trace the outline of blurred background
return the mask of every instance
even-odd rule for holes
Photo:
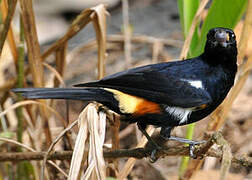
[[[152,63],[165,62],[199,55],[202,51],[204,46],[206,33],[210,28],[220,26],[234,29],[237,36],[238,45],[240,54],[239,59],[240,70],[235,91],[224,104],[211,116],[190,127],[178,127],[173,131],[173,135],[191,138],[198,140],[202,139],[204,132],[211,132],[219,129],[230,146],[233,156],[238,157],[245,155],[251,159],[252,155],[252,88],[250,71],[252,66],[251,60],[252,42],[250,30],[252,20],[250,4],[251,0],[225,0],[221,1],[213,0],[208,1],[190,0],[98,0],[94,1],[90,0],[33,0],[33,6],[19,6],[25,1],[9,1],[1,0],[1,15],[0,34],[7,39],[1,51],[0,69],[1,111],[0,138],[0,153],[13,152],[28,151],[6,140],[9,139],[21,142],[39,152],[47,150],[52,140],[56,138],[68,125],[77,119],[80,113],[87,103],[79,101],[65,101],[61,100],[47,101],[47,105],[53,108],[61,115],[65,122],[63,124],[55,115],[43,115],[37,105],[26,105],[22,109],[10,110],[9,107],[23,99],[8,91],[15,87],[33,87],[38,85],[41,80],[44,87],[70,87],[74,84],[88,81],[133,67]],[[133,169],[127,173],[125,179],[179,179],[191,179],[190,175],[186,176],[188,160],[180,157],[169,156],[161,159],[153,164],[147,158],[138,160],[134,164]],[[23,163],[12,161],[0,161],[0,179],[38,179],[41,168],[41,161],[22,161]],[[102,35],[97,34],[92,23],[78,29],[72,36],[66,32],[74,32],[73,24],[78,20],[77,16],[91,22],[96,20],[91,16],[84,17],[82,11],[96,6],[102,3],[106,8],[106,22],[98,19],[98,23],[105,23],[107,28],[99,30],[106,35],[106,54],[103,59],[97,59],[103,45],[97,47],[96,38],[101,39]],[[123,149],[134,148],[140,140],[142,135],[136,127],[123,122],[119,126],[107,121],[106,144],[113,146],[113,136],[118,136],[118,148]],[[207,157],[199,170],[193,174],[194,179],[204,179],[221,178],[221,159]],[[251,166],[231,165],[226,179],[252,179]],[[116,179],[125,166],[127,158],[122,158],[117,161],[106,161],[107,177]],[[68,135],[53,148],[57,151],[72,150],[79,129],[75,126]],[[48,165],[45,179],[67,179],[62,173]],[[33,11],[37,35],[27,31],[35,27],[30,24],[25,25],[29,20],[24,20],[26,9],[28,13]],[[62,161],[55,161],[67,174],[70,167],[70,159]],[[9,34],[4,36],[4,31],[7,21],[6,14],[11,13],[10,9],[14,9],[10,20],[11,24],[8,28]],[[42,67],[30,65],[35,61],[31,57],[46,62]],[[189,51],[182,50],[186,37],[190,40],[188,44]],[[63,43],[56,43],[65,36],[67,40]],[[23,26],[20,25],[20,14],[23,14]],[[38,44],[28,44],[35,39],[38,38]],[[56,44],[55,48],[51,52],[47,51]],[[189,38],[191,26],[194,31]],[[27,53],[34,47],[34,53]],[[176,146],[176,143],[168,142],[172,146]],[[188,165],[196,165],[191,160]],[[24,40],[23,36],[28,36],[32,36]],[[42,121],[45,116],[48,121]],[[105,66],[98,68],[101,63]],[[37,72],[37,78],[33,75]]]

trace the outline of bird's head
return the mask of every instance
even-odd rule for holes
[[[207,35],[207,40],[206,42],[204,54],[206,54],[210,59],[208,60],[213,62],[216,61],[219,61],[215,63],[219,63],[223,62],[227,63],[227,61],[232,61],[236,63],[237,55],[237,49],[236,38],[234,33],[231,29],[218,27],[219,28],[214,28],[209,31]]]

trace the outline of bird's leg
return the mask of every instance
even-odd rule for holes
[[[172,128],[170,127],[162,127],[161,130],[160,135],[167,140],[172,140],[177,141],[183,143],[189,144],[189,156],[192,158],[196,158],[196,154],[195,156],[194,153],[195,145],[207,142],[205,141],[195,141],[183,138],[171,136],[170,135]]]
[[[145,129],[146,129],[146,125],[142,123],[137,122],[139,123],[137,123],[139,129],[144,135],[148,140],[154,147],[154,148],[151,153],[150,160],[151,158],[151,162],[155,162],[157,159],[155,156],[155,155],[157,151],[158,150],[162,149],[148,134]]]

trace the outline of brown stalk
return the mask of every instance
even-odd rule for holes
[[[215,131],[222,127],[222,126],[225,122],[227,118],[228,113],[230,110],[233,103],[240,91],[244,85],[249,75],[249,72],[251,72],[247,70],[250,69],[251,71],[250,65],[252,62],[252,56],[248,59],[247,63],[243,63],[239,68],[238,75],[235,86],[232,88],[228,96],[224,101],[221,106],[220,106],[212,113],[211,117],[212,121],[208,124],[207,130],[210,131]],[[248,41],[249,39],[248,37],[251,31],[252,17],[252,12],[250,11],[252,7],[252,1],[250,0],[248,2],[244,25],[243,24],[243,29],[241,35],[241,39],[239,43],[238,50],[239,54],[238,56],[240,64],[243,61],[245,55],[245,51],[247,48]],[[189,168],[187,169],[193,169],[198,170],[201,166],[203,162],[203,160],[191,160],[189,164]],[[197,171],[193,171],[193,173],[190,173],[186,172],[187,176],[186,176],[188,179],[192,177],[195,173]]]
[[[113,121],[110,126],[111,127],[112,137],[112,150],[118,150],[119,148],[119,144],[120,136],[119,138],[120,122],[120,117],[116,114],[113,113],[112,115],[113,117],[112,121]],[[115,177],[115,176],[117,173],[119,169],[118,164],[119,166],[118,161],[118,159],[114,159],[112,160],[114,167],[114,169],[110,169],[109,176]]]
[[[7,36],[11,52],[13,56],[14,61],[17,68],[18,54],[16,44],[14,38],[13,32],[11,24],[10,23],[8,34]],[[3,18],[4,19],[6,19],[8,11],[7,5],[5,0],[3,0],[1,4],[1,10]],[[14,8],[15,10],[15,7]]]
[[[80,15],[78,15],[76,19],[73,22],[68,30],[64,36],[57,41],[47,50],[43,53],[42,58],[43,60],[47,57],[54,52],[70,39],[80,31],[87,24],[91,21],[91,19],[87,17],[91,17],[89,16],[94,12],[90,9],[89,9],[82,11]]]
[[[3,27],[0,30],[0,55],[1,57],[3,47],[11,24],[11,21],[13,17],[15,11],[16,3],[17,5],[17,0],[8,0],[8,10],[7,15],[5,19]],[[5,7],[4,6],[6,7],[6,3],[4,2],[6,0],[3,0],[2,4],[3,3],[5,3],[1,6]],[[3,12],[3,14],[6,14],[5,8],[2,8]]]
[[[96,31],[96,38],[98,46],[98,79],[100,79],[104,77],[105,73],[105,69],[106,53],[106,10],[104,6],[105,5],[100,5],[93,8],[91,9],[94,10],[95,14],[92,15],[94,16],[91,16],[95,31]]]
[[[152,56],[152,63],[158,63],[158,58],[161,51],[162,53],[163,47],[163,43],[157,40],[153,43]]]
[[[55,68],[48,64],[44,62],[43,61],[43,66],[44,66],[50,71],[54,74],[55,78],[59,83],[60,84],[65,87],[66,86],[64,81],[61,75]]]
[[[20,0],[21,14],[22,19],[24,28],[25,39],[26,41],[28,52],[28,56],[29,64],[33,79],[34,85],[36,87],[43,87],[43,67],[41,59],[39,42],[38,41],[37,32],[35,23],[35,19],[33,9],[32,0]],[[45,108],[39,108],[40,110],[43,121],[43,125],[46,137],[46,140],[48,147],[51,143],[51,134],[49,129],[49,125],[47,121],[47,112]],[[40,102],[45,103],[45,101],[44,100],[40,100]]]
[[[62,45],[59,49],[57,49],[55,53],[56,67],[57,72],[59,73],[61,77],[63,77],[65,69],[66,61],[67,46],[67,42],[63,44]],[[54,83],[54,87],[58,87],[61,82],[58,80],[56,76],[55,75]]]

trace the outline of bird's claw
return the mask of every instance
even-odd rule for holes
[[[158,157],[156,157],[156,153],[161,150],[162,150],[162,147],[158,146],[154,146],[156,147],[152,150],[149,161],[152,163],[156,162],[158,159]]]
[[[189,156],[194,159],[195,159],[198,157],[194,154],[195,144],[189,144]]]
[[[207,142],[203,140],[204,141],[199,141],[197,142],[195,141],[191,143],[189,143],[189,157],[194,158],[192,159],[197,159],[197,155],[195,153],[194,155],[195,145],[201,144]]]

